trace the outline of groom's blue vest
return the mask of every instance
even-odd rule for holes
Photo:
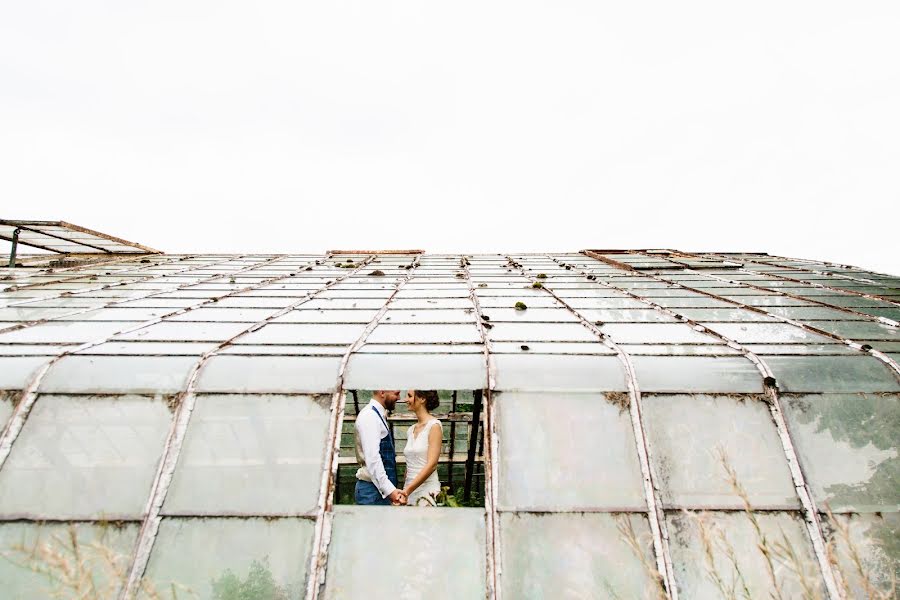
[[[395,487],[399,487],[397,475],[396,454],[393,437],[385,419],[373,405],[372,409],[379,417],[389,433],[380,441],[379,452],[387,477]],[[356,480],[355,497],[356,504],[363,505],[391,505],[390,499],[382,497],[376,486],[372,482]]]

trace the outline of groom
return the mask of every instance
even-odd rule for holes
[[[373,392],[372,400],[358,413],[355,424],[355,441],[357,462],[361,465],[356,474],[355,503],[361,505],[379,505],[406,504],[406,497],[398,487],[394,441],[386,420],[387,412],[394,409],[400,395],[400,390],[377,390]]]

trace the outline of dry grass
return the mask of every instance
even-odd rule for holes
[[[69,523],[63,532],[38,535],[33,543],[20,542],[12,545],[0,552],[0,556],[19,568],[37,575],[46,580],[48,587],[40,591],[48,598],[71,600],[104,600],[116,597],[127,577],[131,557],[117,552],[101,541],[80,542],[76,524]],[[178,584],[169,584],[167,593],[162,593],[149,580],[141,583],[140,597],[149,600],[173,600],[199,597],[190,590]]]
[[[652,589],[651,594],[656,600],[666,600],[668,597],[663,578],[653,562],[648,555],[648,549],[645,544],[641,543],[632,525],[631,520],[628,515],[621,514],[616,516],[616,525],[622,540],[625,541],[633,553],[639,560],[644,571],[650,579],[655,584]]]

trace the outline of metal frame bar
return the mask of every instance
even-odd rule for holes
[[[486,516],[486,547],[487,583],[486,596],[488,600],[501,600],[502,590],[499,584],[499,578],[502,567],[499,538],[499,514],[497,507],[499,472],[499,433],[496,427],[496,407],[493,400],[493,393],[496,386],[494,373],[496,369],[490,350],[490,344],[481,305],[471,276],[469,256],[464,254],[459,261],[468,288],[469,298],[473,305],[476,319],[476,326],[483,349],[485,364],[485,382],[484,395],[485,421],[482,427],[485,442],[488,449],[484,457],[485,486],[484,497]]]
[[[641,469],[649,524],[651,529],[657,571],[664,589],[672,600],[678,600],[678,592],[669,545],[669,536],[661,501],[657,476],[651,462],[652,453],[644,431],[641,394],[635,370],[630,356],[617,343],[547,286],[543,281],[530,277],[522,265],[508,256],[511,265],[516,268],[533,284],[540,283],[540,288],[549,294],[573,315],[585,327],[597,336],[603,344],[615,352],[623,366],[630,400],[629,411]]]
[[[471,423],[468,452],[466,462],[466,466],[464,486],[464,497],[465,501],[469,501],[471,497],[472,480],[474,475],[475,457],[477,451],[481,416],[482,402],[482,390],[475,390],[474,394],[473,417]]]
[[[415,269],[419,263],[419,255],[412,261],[410,270],[395,284],[395,288],[377,313],[343,355],[340,363],[331,406],[331,418],[328,437],[330,441],[325,453],[319,498],[316,511],[312,548],[308,570],[306,596],[307,600],[316,600],[324,587],[327,569],[328,553],[332,531],[334,494],[338,473],[341,435],[343,426],[343,416],[346,401],[344,383],[345,372],[352,354],[360,348],[385,315],[392,301],[403,287],[412,277]],[[367,262],[375,259],[373,254]]]

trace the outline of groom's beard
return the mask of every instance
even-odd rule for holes
[[[385,400],[385,406],[386,410],[392,412],[394,409],[396,405],[396,401],[393,401]]]

